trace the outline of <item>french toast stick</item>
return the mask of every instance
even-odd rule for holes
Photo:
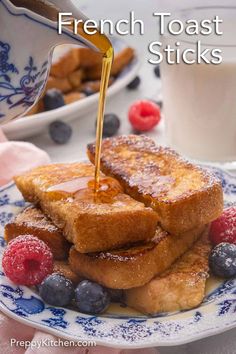
[[[60,79],[65,78],[79,67],[80,63],[78,48],[77,46],[69,45],[62,45],[55,47],[53,54],[52,60],[52,64],[50,72],[50,75]]]
[[[151,207],[158,213],[159,221],[163,229],[175,235],[178,235],[184,232],[209,223],[221,215],[223,208],[223,196],[222,187],[220,181],[210,173],[197,166],[190,163],[183,159],[173,150],[156,145],[154,141],[146,136],[128,135],[104,139],[102,145],[101,168],[102,172],[119,180],[127,194]],[[89,144],[87,152],[91,162],[94,163],[95,149],[95,144]]]
[[[15,217],[13,221],[5,225],[4,234],[5,239],[7,243],[16,237],[27,234],[37,237],[46,243],[50,248],[53,254],[54,259],[53,268],[53,272],[62,274],[63,275],[77,285],[81,281],[81,277],[71,270],[68,261],[69,250],[71,246],[71,244],[67,242],[58,228],[44,215],[40,209],[30,206],[25,209]]]
[[[49,76],[46,86],[46,91],[52,89],[57,89],[64,93],[66,93],[72,90],[73,88],[73,87],[68,78],[69,77],[61,78],[50,76]]]
[[[83,279],[77,275],[77,274],[73,272],[68,263],[68,261],[60,261],[56,260],[53,264],[53,271],[54,273],[58,273],[69,279],[76,285]]]
[[[101,53],[96,51],[89,48],[81,47],[78,48],[78,54],[81,68],[90,68],[97,65],[101,65],[102,61],[102,57],[103,58]]]
[[[144,286],[127,290],[125,292],[125,301],[127,305],[143,313],[154,315],[161,312],[166,312],[186,310],[196,307],[202,302],[205,294],[205,287],[208,276],[208,258],[211,247],[208,239],[207,232],[194,244],[195,245],[170,267],[167,271],[156,277]]]
[[[133,48],[128,47],[126,48],[125,48],[115,55],[111,70],[111,76],[115,77],[131,62],[134,57],[135,53],[133,49]],[[90,67],[85,70],[85,76],[87,80],[98,80],[101,78],[102,66],[102,62]]]
[[[77,70],[73,72],[68,75],[68,79],[74,91],[75,90],[79,90],[81,86],[83,75],[84,75],[82,70],[80,69]]]
[[[109,288],[118,289],[127,289],[141,286],[149,282],[153,277],[169,268],[173,262],[190,248],[193,244],[202,234],[206,226],[202,226],[187,232],[182,235],[176,240],[175,236],[169,234],[158,227],[154,238],[148,242],[140,244],[128,246],[119,250],[88,254],[82,254],[76,251],[74,247],[70,248],[69,263],[74,272],[83,277],[97,282]]]
[[[77,101],[82,99],[86,97],[85,94],[81,93],[82,92],[73,91],[69,93],[63,95],[65,103],[65,104],[69,104],[74,102],[78,102]]]
[[[7,243],[13,239],[21,235],[32,235],[40,239],[46,243],[49,247],[53,253],[54,259],[58,260],[62,260],[68,258],[69,250],[71,245],[64,237],[59,229],[43,214],[41,210],[30,206],[25,209],[15,217],[15,219],[5,225],[4,233],[4,237]]]
[[[54,164],[39,167],[15,177],[15,181],[25,200],[39,205],[45,214],[50,217],[54,224],[62,230],[64,235],[68,241],[74,244],[78,252],[85,253],[117,248],[122,246],[127,243],[150,239],[154,236],[157,223],[157,214],[150,208],[146,208],[143,203],[137,202],[129,196],[123,193],[121,185],[115,180],[101,175],[101,190],[99,190],[96,201],[94,199],[94,166],[88,163],[74,163],[70,164]],[[103,191],[104,187],[108,191]]]

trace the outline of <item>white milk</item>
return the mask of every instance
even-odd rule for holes
[[[224,23],[231,38],[224,36],[221,37],[221,46],[223,39],[225,44],[234,43],[235,47],[223,47],[223,61],[220,65],[202,64],[198,64],[188,65],[183,63],[170,65],[163,61],[161,67],[161,75],[163,86],[164,110],[164,116],[166,123],[166,129],[169,145],[185,155],[201,161],[224,162],[231,162],[236,161],[236,29],[236,24]],[[192,45],[186,44],[186,49]],[[215,39],[219,42],[219,36]],[[170,43],[169,38],[166,42]],[[219,45],[215,48],[221,48]],[[190,36],[187,40],[191,40]]]

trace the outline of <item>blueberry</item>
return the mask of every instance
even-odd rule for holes
[[[55,121],[51,123],[49,127],[49,134],[51,138],[55,143],[60,144],[64,144],[68,142],[71,137],[72,133],[72,128],[67,124],[61,121]]]
[[[39,287],[39,293],[43,300],[49,304],[55,306],[65,306],[69,305],[74,297],[74,288],[72,282],[68,279],[66,278],[62,275],[57,273],[53,273],[44,279],[44,280]]]
[[[156,77],[160,78],[160,67],[158,64],[156,67],[155,65],[154,72],[156,76]]]
[[[106,289],[105,289],[100,285],[96,283],[92,282],[88,280],[83,280],[85,281],[80,282],[76,288],[75,291],[75,298],[76,304],[79,310],[80,311],[84,313],[93,314],[98,314],[103,312],[106,310],[110,303],[110,298],[108,293]]]
[[[141,82],[141,80],[139,76],[136,76],[133,81],[130,82],[127,86],[128,89],[132,90],[138,88]]]
[[[230,278],[236,275],[236,245],[224,242],[223,242],[219,244],[211,251],[211,253],[209,257],[209,266],[213,274],[220,277],[226,278]]]
[[[52,110],[63,106],[65,105],[65,103],[63,95],[61,91],[57,89],[51,89],[47,91],[43,99],[44,107],[46,111]]]
[[[105,114],[104,119],[103,133],[103,137],[110,137],[116,134],[120,127],[120,121],[117,115],[113,114]]]
[[[95,93],[94,90],[89,87],[87,87],[83,89],[82,92],[83,93],[87,96],[90,96],[94,94]]]
[[[120,303],[124,302],[124,291],[121,289],[112,289],[108,288],[107,290],[109,294],[110,298],[112,302],[122,302]]]

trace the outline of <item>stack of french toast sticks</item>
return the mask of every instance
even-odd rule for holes
[[[60,45],[54,49],[52,60],[52,64],[50,73],[45,90],[41,98],[28,113],[27,115],[36,114],[45,111],[43,97],[47,90],[54,89],[61,91],[66,105],[74,102],[94,93],[99,92],[102,67],[102,54],[91,49],[70,45]],[[113,83],[115,79],[129,63],[133,60],[135,53],[131,47],[126,47],[115,53],[111,71],[111,78],[109,81],[109,86]]]
[[[222,214],[223,198],[221,183],[211,174],[183,159],[172,150],[158,146],[148,137],[131,135],[111,138],[103,140],[102,147],[100,189],[94,197],[94,172],[95,144],[88,145],[88,157],[92,163],[54,164],[40,167],[16,177],[15,181],[25,200],[34,203],[15,218],[5,229],[5,237],[7,241],[22,234],[32,234],[43,240],[51,247],[55,260],[55,270],[60,271],[76,283],[81,279],[90,279],[112,289],[124,289],[124,301],[131,307],[147,314],[193,308],[201,303],[204,296],[206,280],[208,276],[208,256],[210,249],[208,238],[208,224]]]

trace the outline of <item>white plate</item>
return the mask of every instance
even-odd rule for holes
[[[97,93],[90,96],[52,111],[44,112],[38,114],[17,119],[3,126],[2,129],[9,139],[20,139],[27,138],[31,136],[39,134],[46,129],[51,122],[55,120],[61,120],[67,122],[78,119],[88,112],[97,108],[99,94]],[[137,54],[132,61],[120,74],[108,89],[107,100],[128,85],[137,74],[139,67],[139,60]],[[112,38],[111,40],[116,54],[127,46],[126,42],[118,38]]]
[[[23,323],[69,340],[91,340],[100,345],[123,348],[137,348],[159,346],[167,346],[183,344],[223,332],[236,326],[236,279],[225,281],[218,281],[210,279],[204,301],[199,307],[188,311],[182,311],[174,313],[164,313],[152,317],[148,317],[117,305],[111,306],[106,314],[98,316],[91,316],[83,314],[71,309],[53,307],[48,305],[41,300],[37,293],[30,288],[15,285],[4,276],[1,265],[1,257],[5,247],[3,236],[3,226],[13,218],[26,205],[14,184],[9,184],[0,190],[0,309],[9,316]],[[213,169],[222,181],[225,200],[225,206],[236,205],[236,178],[218,169]]]

